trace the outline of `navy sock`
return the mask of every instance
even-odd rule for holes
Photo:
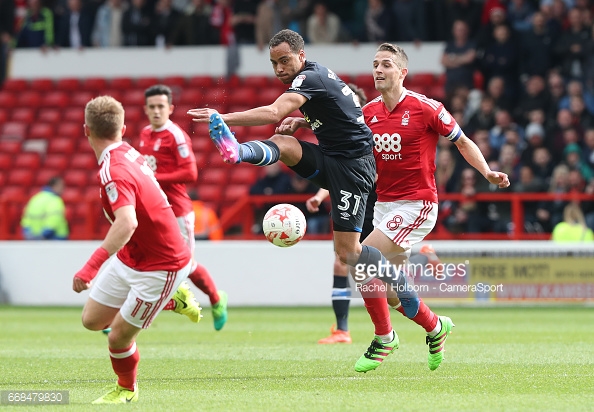
[[[347,283],[347,277],[334,275],[332,294],[332,305],[336,318],[337,330],[348,331],[348,317],[351,291]]]
[[[277,145],[271,141],[266,140],[264,141],[252,141],[240,144],[239,153],[241,161],[260,166],[264,166],[272,164],[278,161],[280,157],[280,151]]]

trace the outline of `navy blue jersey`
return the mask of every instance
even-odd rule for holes
[[[316,135],[321,151],[326,155],[334,156],[339,155],[348,158],[354,158],[372,153],[373,141],[372,133],[365,123],[362,111],[353,91],[333,72],[315,62],[306,61],[305,67],[293,81],[286,93],[298,93],[309,99],[301,106],[300,110]]]

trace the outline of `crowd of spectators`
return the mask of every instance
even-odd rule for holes
[[[158,47],[213,44],[254,44],[263,49],[274,32],[286,27],[299,31],[309,43],[364,42],[411,42],[417,47],[428,41],[444,41],[445,47],[441,60],[445,73],[445,104],[464,130],[477,144],[493,168],[508,173],[512,184],[508,191],[561,193],[578,192],[594,193],[594,0],[195,0],[0,0],[0,68],[9,44],[19,47],[118,47],[137,46]],[[512,225],[509,202],[476,203],[470,202],[442,202],[440,220],[449,230],[462,232],[509,231]],[[440,141],[436,178],[440,193],[474,193],[495,191],[477,177],[445,138]],[[526,232],[550,232],[561,220],[567,201],[526,203]],[[594,230],[594,203],[581,205],[588,226]],[[6,15],[15,16],[13,23]]]

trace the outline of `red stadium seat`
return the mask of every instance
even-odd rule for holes
[[[62,171],[66,169],[69,163],[69,156],[59,153],[48,153],[45,157],[43,163],[43,169],[49,169],[53,170]]]
[[[110,80],[109,85],[110,88],[124,91],[127,90],[134,88],[134,83],[132,79],[128,77],[117,77]]]
[[[82,125],[84,122],[84,105],[78,107],[70,107],[65,109],[63,113],[63,120],[67,122],[73,122]]]
[[[25,139],[27,130],[28,123],[20,122],[5,122],[0,128],[0,139],[12,139],[21,140]]]
[[[57,169],[50,169],[43,167],[37,171],[35,178],[34,184],[37,186],[43,186],[47,185],[50,179],[54,177],[62,175],[61,171]]]
[[[161,79],[161,83],[168,86],[174,88],[172,87],[185,88],[187,85],[187,81],[185,77],[179,76],[168,76]]]
[[[260,170],[252,166],[236,166],[231,170],[229,179],[229,183],[232,184],[251,185],[258,179]]]
[[[177,105],[189,105],[195,108],[200,106],[202,102],[203,97],[203,93],[200,89],[196,88],[187,89],[182,91],[177,101]],[[175,102],[175,97],[174,100]]]
[[[32,124],[35,118],[35,110],[31,108],[27,107],[18,107],[13,110],[11,114],[11,120],[17,122],[27,123]]]
[[[474,88],[478,89],[479,90],[483,90],[485,85],[484,84],[485,79],[483,75],[479,70],[475,70],[474,74],[473,75],[473,80]]]
[[[14,107],[17,101],[16,93],[11,91],[0,91],[0,108],[4,108],[8,109]]]
[[[201,184],[217,184],[223,186],[227,183],[228,176],[228,172],[229,172],[228,168],[207,168],[199,173],[199,180]]]
[[[198,185],[198,191],[199,197],[202,201],[216,203],[218,204],[222,199],[223,191],[223,186],[217,185]]]
[[[0,193],[0,197],[7,199],[15,200],[19,200],[19,199],[24,201],[28,200],[28,187],[23,186],[19,184],[15,184],[11,185],[7,185],[3,187]],[[20,214],[18,214],[17,219],[20,220]]]
[[[12,166],[13,162],[13,157],[11,154],[0,151],[0,169],[1,171],[5,171],[9,170]],[[4,175],[4,172],[0,174]]]
[[[19,94],[17,100],[17,105],[21,107],[37,108],[41,105],[42,99],[41,94],[37,91],[26,91]]]
[[[95,170],[98,166],[98,161],[94,153],[90,153],[86,152],[87,153],[78,153],[73,156],[72,157],[70,165],[70,169],[81,169],[87,171],[91,170]]]
[[[412,76],[412,79],[409,79],[410,87],[412,88],[432,86],[436,81],[435,75],[432,73],[417,73]]]
[[[249,193],[249,185],[239,184],[231,184],[225,187],[224,198],[226,202],[232,202],[236,201],[240,198],[247,196]]]
[[[209,76],[193,76],[195,77],[191,77],[188,81],[188,85],[190,89],[197,88],[205,88],[203,89],[209,88],[214,85],[213,77]]]
[[[23,169],[28,169],[33,170],[38,169],[41,165],[41,158],[39,152],[22,152],[17,155],[14,161],[13,167],[16,169],[22,168]]]
[[[37,116],[37,121],[42,122],[53,123],[57,123],[60,121],[62,114],[60,110],[56,109],[47,108],[45,109],[40,109]]]
[[[65,122],[58,124],[56,136],[57,137],[72,139],[82,138],[84,134],[83,129],[83,123]]]
[[[200,123],[192,122],[192,126],[193,132],[191,135],[193,139],[200,139],[205,138],[209,139],[209,125],[206,123]]]
[[[54,82],[52,79],[46,78],[40,78],[31,80],[29,85],[29,89],[37,91],[41,91],[46,92],[54,89]]]
[[[34,123],[30,126],[28,136],[32,139],[44,139],[49,140],[55,136],[55,132],[54,125],[50,123]]]
[[[122,95],[120,100],[123,105],[125,109],[129,107],[136,107],[144,105],[144,90],[135,89],[134,90],[130,90],[126,92]]]
[[[269,76],[259,75],[250,75],[243,78],[243,84],[245,87],[249,87],[257,89],[260,91],[262,91],[269,87],[273,80]]]
[[[352,76],[345,73],[341,74],[336,73],[338,74],[337,75],[343,82],[347,84],[350,83],[355,83],[351,77]]]
[[[8,185],[19,185],[24,188],[28,188],[32,185],[34,181],[35,175],[37,171],[32,169],[14,169],[8,172],[8,179],[7,181]]]
[[[215,147],[213,143],[210,138],[202,136],[201,137],[192,135],[189,136],[193,137],[192,140],[192,145],[193,151],[203,154],[209,153],[215,150]]]
[[[8,109],[4,109],[0,108],[0,124],[5,123],[9,118],[9,113]]]
[[[76,170],[69,169],[64,175],[64,180],[66,187],[73,187],[80,188],[86,186],[89,182],[89,172],[86,170],[74,169]]]
[[[248,131],[250,140],[258,140],[262,138],[267,139],[275,134],[276,125],[272,124],[268,124],[270,125],[250,126]]]
[[[125,121],[126,123],[131,122],[138,122],[144,119],[145,119],[145,114],[144,114],[142,106],[139,105],[135,106],[130,106],[132,105],[125,107]]]
[[[66,182],[69,174],[65,174],[65,180],[66,186],[61,196],[65,203],[69,204],[73,203],[77,203],[81,202],[82,198],[81,191],[79,187],[74,187]]]
[[[96,95],[90,91],[78,90],[80,91],[73,92],[70,96],[70,106],[75,108],[84,112],[84,108],[87,103]]]
[[[445,100],[446,95],[445,94],[445,90],[444,86],[438,84],[430,87],[426,89],[425,90],[426,95],[431,98],[436,100],[441,101]]]
[[[261,106],[265,105],[269,105],[273,103],[281,94],[276,88],[271,88],[269,89],[259,90],[257,96],[257,105]]]
[[[202,170],[206,164],[207,159],[207,155],[208,154],[195,151],[194,154],[196,161],[196,165],[199,171],[199,175],[200,174],[200,170]]]
[[[1,129],[0,130],[0,153],[13,154],[19,153],[21,150],[21,142],[18,140],[1,140],[2,136]]]
[[[81,83],[79,79],[77,78],[61,78],[63,79],[58,79],[55,86],[56,90],[61,91],[78,91],[81,87]]]
[[[229,94],[228,90],[224,88],[214,88],[216,89],[211,88],[208,92],[204,94],[200,107],[212,106],[217,105],[226,105]]]
[[[248,87],[244,87],[246,86],[235,89],[231,89],[227,97],[227,103],[230,105],[239,105],[256,106],[258,100],[257,93],[255,88]]]
[[[217,151],[214,152],[210,152],[212,153],[208,156],[206,163],[207,168],[215,168],[230,167],[223,160],[221,156]]]
[[[50,107],[63,108],[69,105],[70,103],[69,95],[64,92],[58,91],[50,92],[43,95],[41,105],[45,107]]]
[[[6,79],[3,85],[3,90],[9,91],[20,92],[24,91],[25,90],[29,87],[29,85],[27,81],[23,79]]]
[[[136,89],[143,89],[143,94],[145,89],[157,84],[161,84],[161,83],[157,77],[140,77],[142,78],[137,78],[135,82],[134,83]]]
[[[351,82],[358,86],[359,87],[366,89],[367,88],[374,88],[375,86],[374,79],[371,73],[367,74],[360,74],[353,77],[355,78],[351,78]]]
[[[48,153],[59,153],[63,154],[70,155],[74,153],[76,144],[74,139],[68,138],[58,137],[49,140]]]
[[[107,89],[107,82],[105,78],[96,78],[92,77],[90,78],[86,78],[83,82],[82,86],[84,90],[90,91],[101,94],[103,93],[103,91]]]

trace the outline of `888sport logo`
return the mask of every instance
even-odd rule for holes
[[[402,148],[401,143],[401,136],[397,133],[390,134],[386,133],[381,134],[375,134],[373,135],[375,150],[382,155],[382,160],[402,160],[401,154],[400,152]]]

